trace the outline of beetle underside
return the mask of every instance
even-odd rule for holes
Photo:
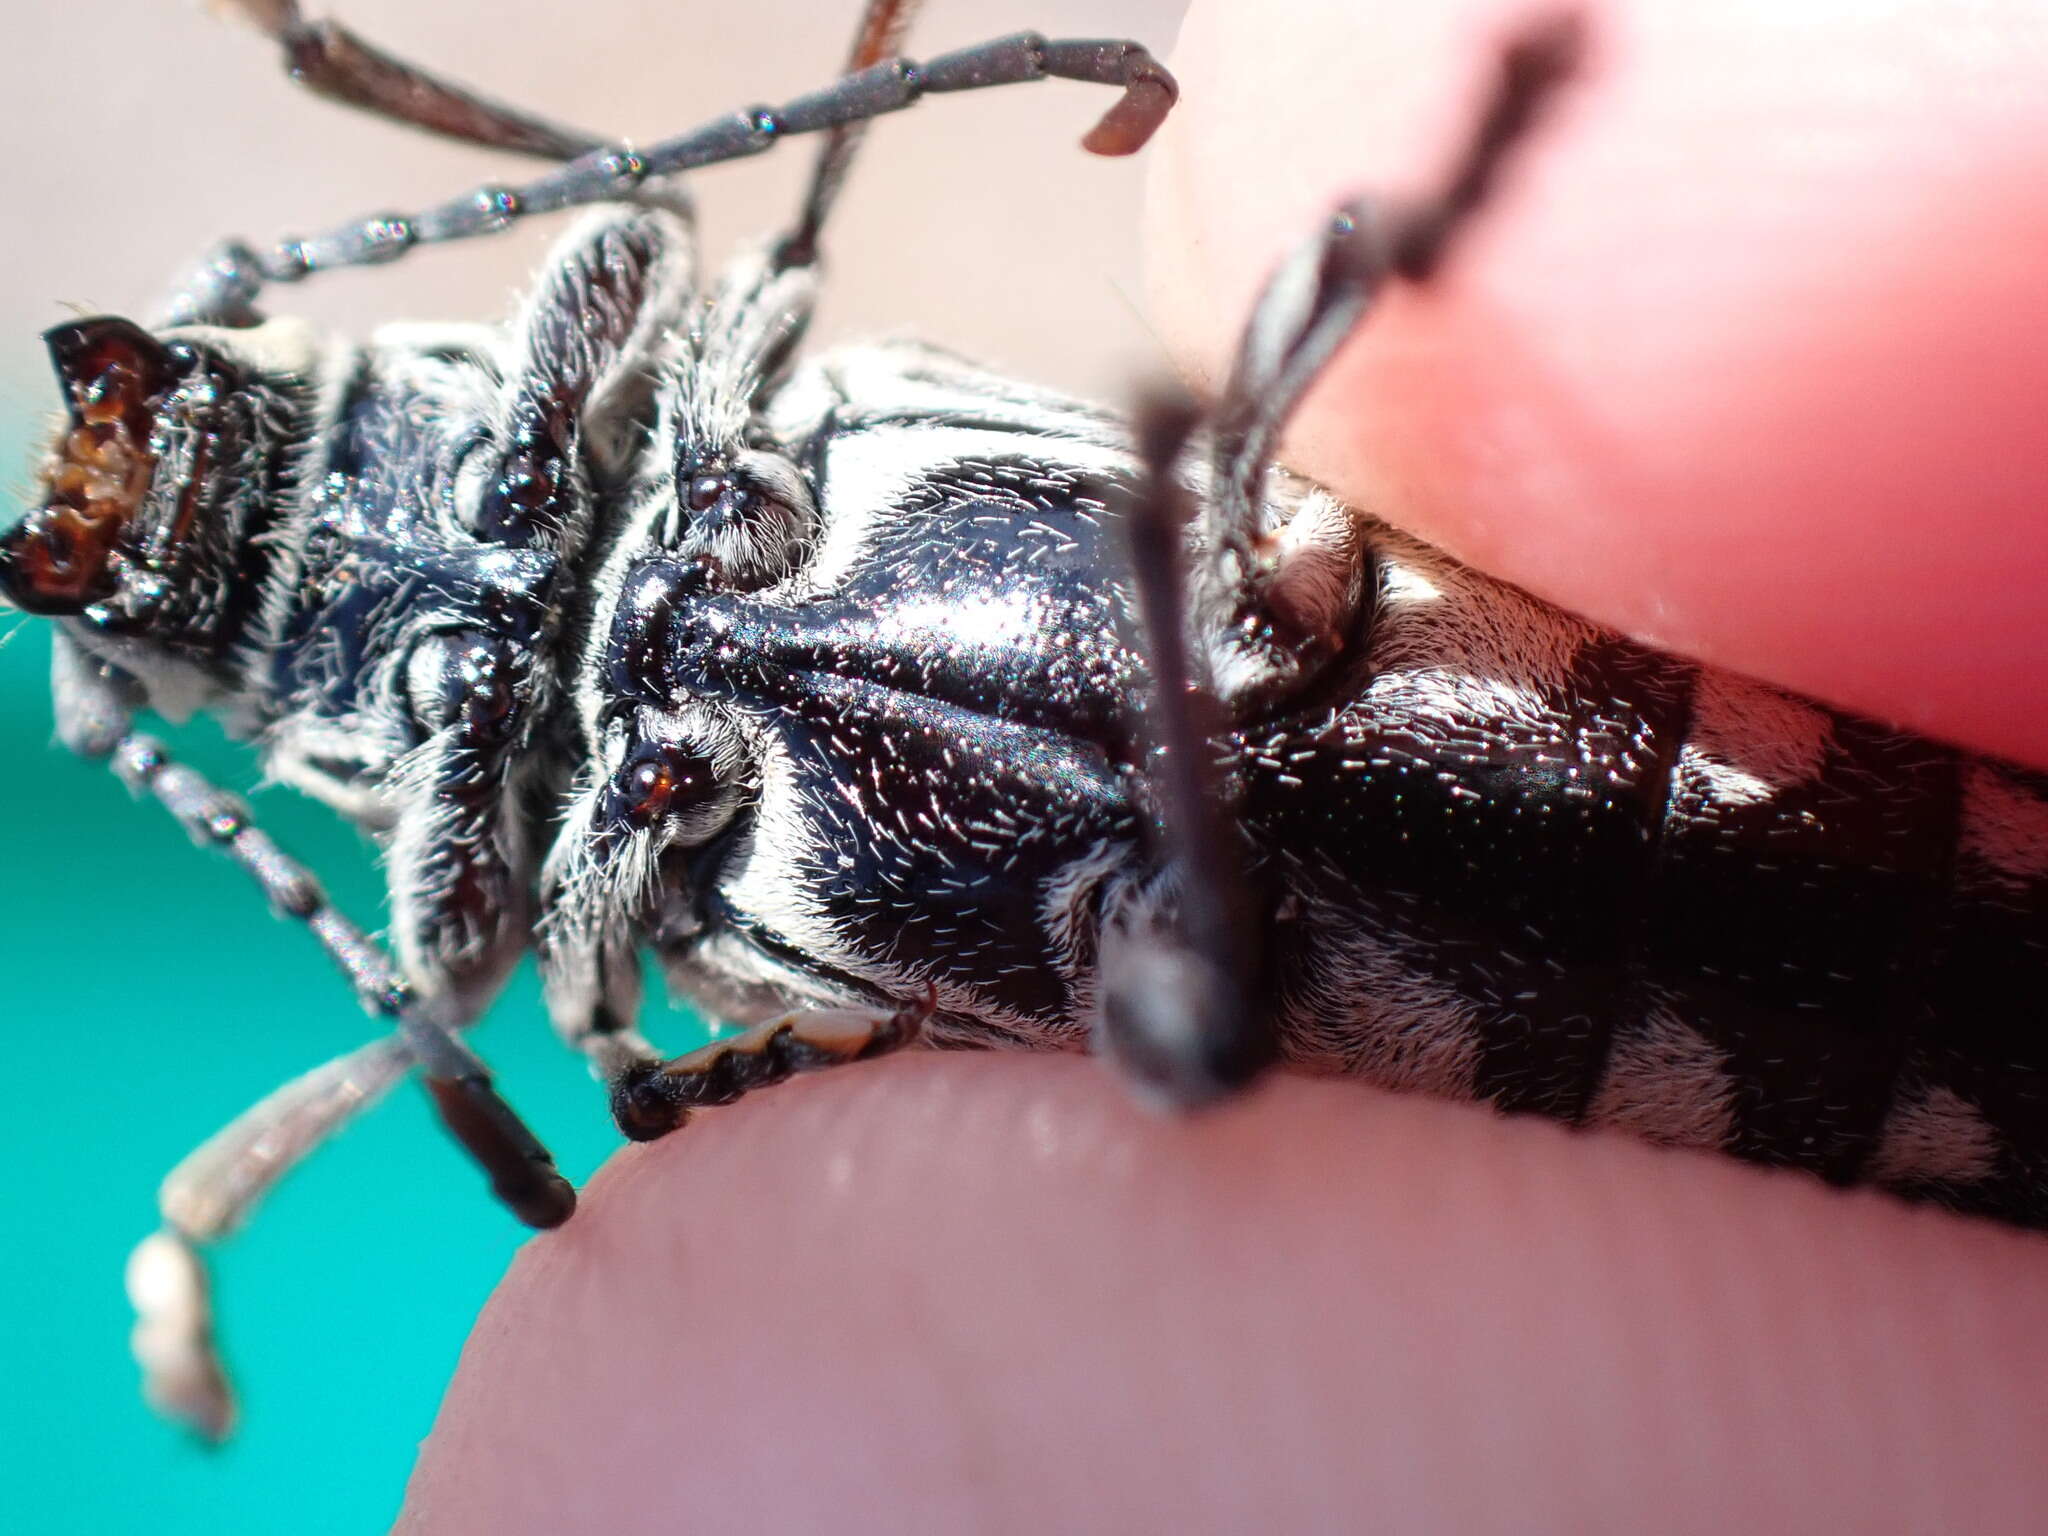
[[[1149,1096],[1185,1107],[1234,1091],[1275,1060],[1866,1181],[2017,1221],[2048,1225],[2048,1060],[2030,1024],[2048,926],[2048,783],[1626,642],[1446,560],[1271,464],[1292,407],[1390,281],[1426,282],[1577,60],[1581,25],[1569,14],[1524,27],[1436,200],[1349,203],[1274,273],[1212,411],[1154,400],[1131,422],[907,343],[803,357],[822,232],[866,120],[929,95],[1058,75],[1122,89],[1088,147],[1135,150],[1173,102],[1172,79],[1136,44],[1015,36],[914,65],[892,56],[914,5],[872,0],[844,80],[635,150],[486,101],[283,6],[245,4],[317,90],[425,128],[562,162],[536,179],[258,252],[231,242],[199,267],[155,329],[99,318],[50,333],[68,409],[41,505],[0,542],[0,585],[17,605],[61,620],[53,682],[60,734],[243,864],[279,910],[307,924],[390,1034],[281,1088],[177,1169],[131,1276],[152,1397],[214,1435],[231,1419],[195,1246],[225,1236],[293,1162],[412,1070],[510,1209],[541,1227],[567,1219],[575,1196],[462,1038],[526,949],[537,950],[556,1027],[605,1083],[622,1130],[643,1139],[783,1076],[925,1044],[1102,1050]],[[582,203],[601,206],[558,246],[516,320],[499,335],[418,327],[345,345],[259,310],[263,288]],[[395,955],[386,957],[245,814],[133,725],[140,710],[217,710],[282,780],[322,799],[383,841]],[[678,172],[821,132],[813,181],[789,230],[702,284]],[[635,1027],[647,958],[740,1035],[668,1060]]]

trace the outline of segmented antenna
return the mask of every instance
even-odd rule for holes
[[[1140,45],[1122,40],[1058,40],[1022,33],[953,51],[924,62],[889,57],[776,108],[756,105],[641,149],[623,143],[597,144],[524,185],[485,185],[415,214],[388,213],[360,219],[312,238],[282,240],[261,252],[235,240],[220,245],[191,275],[167,305],[163,323],[255,324],[255,302],[267,285],[299,281],[319,271],[394,261],[416,246],[496,234],[524,217],[648,195],[651,185],[684,172],[764,152],[790,136],[824,132],[828,137],[795,229],[778,248],[784,267],[814,262],[818,236],[869,119],[909,107],[927,94],[975,90],[1053,78],[1121,87],[1123,94],[1081,142],[1095,153],[1123,156],[1143,146],[1178,97],[1173,77]],[[376,69],[343,70],[320,89],[357,106],[456,137],[548,155],[540,140],[525,141],[498,109],[397,60],[381,55],[421,97],[386,90]],[[855,45],[855,59],[889,47],[907,24],[917,0],[872,0]],[[298,12],[290,0],[234,0],[246,15],[290,43]],[[565,149],[580,135],[514,114]]]

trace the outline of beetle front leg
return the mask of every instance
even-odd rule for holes
[[[936,989],[928,989],[924,998],[889,1011],[877,1008],[817,1008],[788,1013],[663,1063],[647,1063],[630,1068],[612,1083],[613,1112],[623,1134],[636,1141],[655,1140],[682,1125],[694,1109],[729,1104],[747,1093],[802,1073],[875,1058],[919,1041],[936,1006]]]

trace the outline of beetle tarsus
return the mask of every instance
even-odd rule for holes
[[[624,1135],[641,1142],[660,1138],[684,1123],[693,1109],[727,1105],[748,1093],[800,1074],[867,1060],[902,1049],[920,1039],[937,1006],[936,988],[928,987],[923,997],[890,1010],[873,1008],[818,1008],[781,1015],[664,1063],[637,1063],[612,1079],[613,1115]]]
[[[660,1139],[680,1127],[688,1118],[688,1110],[680,1106],[671,1087],[673,1080],[664,1076],[660,1062],[643,1062],[632,1065],[613,1079],[610,1088],[610,1103],[613,1119],[622,1135],[635,1142],[648,1142]]]

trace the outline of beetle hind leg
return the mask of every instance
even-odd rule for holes
[[[1366,560],[1355,517],[1322,492],[1278,496],[1272,464],[1282,431],[1302,397],[1390,283],[1426,281],[1497,180],[1503,163],[1575,70],[1584,45],[1585,19],[1570,10],[1543,17],[1509,38],[1491,94],[1434,196],[1406,204],[1365,196],[1347,204],[1281,263],[1260,294],[1222,396],[1205,422],[1210,469],[1201,507],[1191,515],[1178,468],[1199,424],[1191,406],[1157,399],[1136,417],[1146,475],[1128,518],[1136,623],[1131,645],[1150,667],[1150,689],[1130,745],[1165,899],[1155,912],[1104,924],[1097,1041],[1150,1092],[1178,1106],[1212,1099],[1248,1081],[1278,1053],[1270,1007],[1264,1000],[1261,903],[1246,882],[1251,865],[1228,784],[1227,718],[1294,689],[1342,647],[1365,603]],[[1204,636],[1203,649],[1190,653],[1187,629]]]
[[[1128,640],[1147,661],[1152,681],[1143,718],[1134,722],[1129,751],[1141,767],[1138,777],[1154,810],[1151,839],[1160,873],[1156,898],[1108,915],[1102,930],[1096,1036],[1098,1048],[1126,1070],[1143,1093],[1174,1107],[1195,1107],[1244,1087],[1274,1059],[1277,1049],[1273,1020],[1259,998],[1261,965],[1255,906],[1246,893],[1246,859],[1227,787],[1218,772],[1213,744],[1222,724],[1213,681],[1189,651],[1185,636],[1183,539],[1190,514],[1175,469],[1196,419],[1185,404],[1161,400],[1141,410],[1137,423],[1147,474],[1126,520],[1137,620]]]
[[[1261,517],[1268,475],[1283,428],[1326,365],[1392,283],[1426,283],[1494,189],[1504,166],[1579,67],[1586,45],[1587,22],[1579,11],[1568,9],[1540,17],[1508,38],[1488,96],[1433,196],[1403,202],[1370,193],[1346,202],[1277,266],[1255,303],[1213,419],[1213,493],[1205,513],[1210,547],[1233,568],[1231,574],[1256,591],[1265,572]]]
[[[1272,1021],[1247,985],[1245,973],[1192,939],[1188,928],[1176,922],[1141,921],[1130,927],[1105,932],[1101,951],[1099,1004],[1094,1037],[1097,1052],[1117,1064],[1140,1097],[1169,1109],[1193,1109],[1231,1096],[1257,1078],[1276,1058],[1276,1041]],[[1227,947],[1242,948],[1242,938]]]

